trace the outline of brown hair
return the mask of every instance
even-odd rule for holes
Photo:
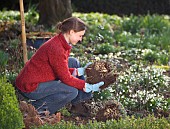
[[[60,32],[65,33],[69,32],[67,31],[74,30],[76,32],[82,31],[87,29],[87,27],[84,22],[80,19],[75,17],[71,17],[66,19],[62,22],[60,22],[57,24],[57,28]]]

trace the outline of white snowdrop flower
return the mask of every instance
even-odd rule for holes
[[[107,89],[111,92],[115,92],[115,89],[111,88],[113,86],[115,85],[113,85]]]
[[[157,106],[160,107],[161,105],[160,101],[159,103],[158,101]]]
[[[140,96],[142,93],[142,91],[138,90],[137,92]]]
[[[120,56],[121,54],[121,52],[117,52],[117,54],[115,55]]]
[[[132,96],[133,98],[137,97],[137,94],[133,94]]]
[[[102,54],[97,55],[101,58],[102,58]]]
[[[129,89],[129,92],[132,93],[132,91],[133,90]]]
[[[151,102],[155,101],[153,100],[155,99],[151,99]]]
[[[121,98],[126,98],[123,96],[121,96]]]
[[[138,103],[138,100],[136,99],[133,100]]]
[[[95,104],[95,102],[92,102],[92,104]]]
[[[155,97],[152,93],[150,97],[151,99],[155,99]]]
[[[113,57],[113,53],[109,53],[108,56],[108,58],[112,58]]]
[[[96,62],[97,61],[100,61],[100,58],[99,57],[95,57]]]
[[[109,56],[106,54],[104,54],[103,58],[107,58]]]
[[[158,96],[154,93],[153,96],[154,97]]]
[[[147,97],[148,97],[149,100],[151,97],[150,93]]]

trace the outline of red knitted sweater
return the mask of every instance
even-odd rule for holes
[[[52,81],[56,79],[57,78],[63,83],[81,90],[83,89],[85,85],[85,81],[74,77],[71,75],[74,70],[74,68],[68,68],[68,57],[70,53],[71,47],[66,41],[63,35],[60,33],[61,34],[55,36],[41,46],[28,62],[26,63],[24,67],[21,71],[16,79],[16,85],[21,91],[26,92],[30,92],[34,91],[37,87],[39,83],[44,82]]]

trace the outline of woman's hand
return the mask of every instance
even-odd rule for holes
[[[93,84],[85,83],[85,87],[83,88],[84,92],[89,93],[90,92],[99,91],[100,90],[100,86],[104,85],[104,82],[103,81],[95,84]]]
[[[80,76],[84,75],[85,70],[88,66],[92,64],[92,62],[87,63],[84,67],[77,68],[78,76]]]

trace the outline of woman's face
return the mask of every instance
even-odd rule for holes
[[[85,30],[77,32],[76,32],[73,30],[71,30],[70,33],[69,41],[72,45],[76,45],[78,43],[76,42],[82,41],[82,39],[85,33]]]

